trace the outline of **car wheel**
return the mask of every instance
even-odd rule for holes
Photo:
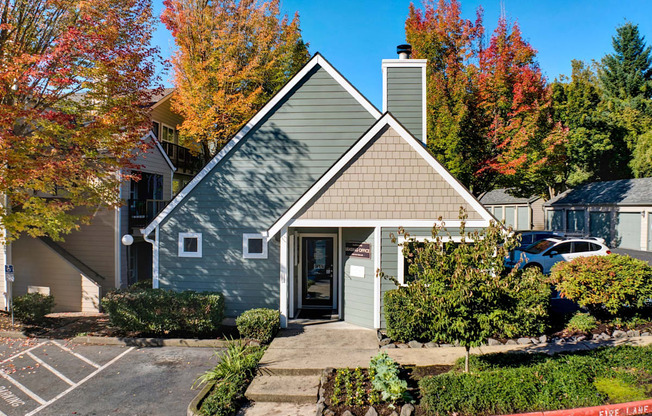
[[[537,264],[529,264],[524,267],[524,270],[533,269],[537,270],[539,273],[543,273],[543,269],[541,265]]]

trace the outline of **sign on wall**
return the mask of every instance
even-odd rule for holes
[[[351,257],[370,259],[371,257],[371,243],[355,242],[346,242],[345,247],[345,252],[346,256]]]
[[[13,265],[5,265],[5,277],[7,281],[12,282],[14,281],[14,269]]]

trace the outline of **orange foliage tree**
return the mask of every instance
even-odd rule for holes
[[[172,58],[176,93],[173,99],[173,109],[185,118],[180,128],[183,143],[198,152],[202,152],[207,163],[223,146],[309,58],[307,46],[301,38],[298,14],[291,20],[279,13],[279,0],[264,1],[248,0],[165,0],[165,9],[162,15],[162,20],[173,35],[178,49]]]
[[[152,92],[154,68],[157,51],[149,45],[154,22],[150,0],[6,0],[0,6],[0,198],[0,225],[13,239],[23,232],[33,236],[47,235],[56,239],[78,227],[79,221],[89,217],[72,211],[76,207],[118,206],[121,202],[117,191],[122,168],[131,167],[135,153],[144,146],[140,139],[149,127],[148,106]]]

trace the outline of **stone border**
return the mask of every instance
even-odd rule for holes
[[[212,389],[215,383],[209,381],[193,399],[188,406],[187,411],[187,416],[201,416],[200,410],[200,406],[203,401],[208,395]]]
[[[562,345],[568,343],[575,343],[584,341],[603,342],[639,337],[651,337],[652,333],[635,330],[621,331],[623,330],[614,330],[612,334],[604,332],[595,335],[591,334],[587,336],[583,335],[564,337],[555,337],[549,338],[546,334],[539,337],[524,337],[516,339],[509,339],[504,342],[493,338],[488,338],[484,345],[489,346],[512,345],[535,345],[551,343],[558,345]],[[404,343],[394,342],[378,329],[377,334],[380,349],[405,348],[436,348],[459,347],[459,343],[451,344],[443,343],[441,344],[432,342],[422,343],[415,340]]]

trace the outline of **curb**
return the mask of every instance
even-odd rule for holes
[[[640,401],[615,404],[572,409],[548,411],[544,411],[506,415],[503,416],[625,416],[649,414],[652,410],[652,398]]]
[[[69,339],[68,341],[79,344],[104,345],[132,346],[139,347],[183,347],[206,348],[226,348],[230,342],[226,340],[210,339],[192,339],[172,338],[168,339],[162,338],[142,338],[120,337],[79,336]],[[30,338],[39,338],[38,336],[34,337],[29,337],[19,331],[0,331],[0,337],[5,338],[27,339]]]
[[[207,383],[193,399],[188,406],[187,411],[187,416],[198,416],[201,414],[199,410],[202,402],[209,393],[213,387],[215,383]]]

